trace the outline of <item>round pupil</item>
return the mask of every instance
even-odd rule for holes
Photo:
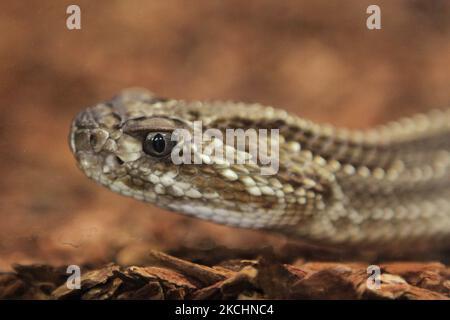
[[[162,153],[165,149],[165,142],[164,138],[161,134],[157,133],[152,139],[152,145],[155,152]]]

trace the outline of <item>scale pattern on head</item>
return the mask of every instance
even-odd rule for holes
[[[149,92],[140,90],[127,90],[110,101],[96,105],[81,112],[73,122],[70,137],[70,145],[80,167],[87,176],[116,192],[142,200],[176,212],[180,212],[221,223],[235,226],[257,228],[275,228],[298,224],[302,217],[307,217],[324,208],[329,198],[339,196],[339,190],[333,182],[335,177],[324,167],[326,163],[312,157],[311,153],[301,153],[297,142],[285,142],[284,136],[280,136],[280,155],[280,166],[276,175],[262,175],[260,165],[252,160],[249,152],[238,150],[233,146],[213,137],[206,143],[221,144],[224,154],[232,154],[231,159],[245,158],[244,163],[236,163],[195,149],[193,155],[202,158],[202,164],[174,164],[169,154],[159,156],[146,149],[145,140],[160,134],[169,136],[173,130],[181,128],[192,131],[194,121],[202,120],[203,130],[214,128],[223,132],[228,128],[239,129],[281,127],[285,123],[267,123],[275,112],[279,112],[282,119],[284,112],[253,104],[245,108],[238,104],[225,103],[226,107],[210,104],[206,107],[201,103],[189,103],[182,101],[157,98]],[[261,117],[251,121],[245,118],[243,111],[248,112],[250,107]],[[164,142],[170,147],[170,138]],[[233,124],[222,119],[231,119]],[[295,161],[290,160],[294,155]]]

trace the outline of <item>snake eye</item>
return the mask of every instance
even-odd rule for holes
[[[161,157],[165,156],[170,153],[173,147],[174,143],[171,139],[171,134],[167,132],[150,132],[146,137],[143,143],[143,150],[145,153],[155,157]]]

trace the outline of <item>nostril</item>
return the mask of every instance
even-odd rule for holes
[[[98,140],[95,134],[91,134],[89,138],[90,145],[94,148],[97,143]]]
[[[120,158],[116,156],[116,160],[119,165],[121,165],[125,162],[124,161],[120,159]]]
[[[102,149],[109,137],[109,133],[106,131],[102,129],[93,129],[95,130],[91,130],[91,133],[89,138],[89,142],[94,151],[97,152],[101,151]]]

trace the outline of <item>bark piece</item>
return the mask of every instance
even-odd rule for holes
[[[102,266],[81,266],[81,289],[68,289],[66,282],[68,275],[65,267],[56,267],[45,265],[16,265],[13,272],[0,273],[0,299],[7,299],[240,299],[435,299],[450,299],[450,268],[442,263],[430,262],[389,262],[379,264],[381,272],[380,287],[373,287],[368,280],[367,268],[369,264],[362,262],[336,262],[312,261],[306,262],[300,257],[292,265],[270,251],[260,253],[261,257],[255,260],[239,259],[217,259],[218,263],[209,266],[185,260],[157,251],[151,251],[146,266],[124,266],[116,264],[110,264]],[[230,250],[225,256],[234,256]]]

